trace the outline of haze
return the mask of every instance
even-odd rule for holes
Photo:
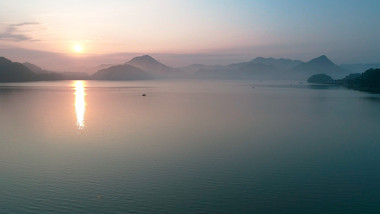
[[[380,213],[380,24],[380,0],[107,0],[0,0],[0,214],[145,213],[248,213],[263,214]]]
[[[166,0],[158,1],[140,0],[78,1],[14,0],[16,1],[0,1],[0,55],[15,61],[28,61],[53,70],[68,70],[78,67],[94,66],[104,63],[117,64],[142,54],[149,54],[171,66],[185,66],[193,63],[214,64],[226,64],[248,60],[259,56],[266,57],[281,57],[306,61],[319,55],[326,54],[339,64],[346,63],[368,63],[380,61],[380,22],[380,15],[377,10],[380,6],[380,2],[375,0],[359,1],[350,0],[344,1],[333,0],[313,1],[290,0],[286,1],[190,1]],[[74,49],[81,47],[80,53]]]

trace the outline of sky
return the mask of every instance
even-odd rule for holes
[[[380,1],[376,0],[207,0],[86,0],[13,0],[11,1],[0,1],[0,55],[16,61],[31,61],[55,70],[78,66],[93,66],[104,63],[120,63],[140,54],[149,54],[172,66],[182,66],[194,63],[217,64],[226,64],[253,59],[258,56],[297,59],[307,61],[324,53],[336,63],[369,63],[380,62]],[[75,52],[75,47],[81,46],[82,51]]]

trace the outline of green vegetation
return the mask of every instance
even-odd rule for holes
[[[368,70],[361,74],[359,73],[355,74],[351,74],[342,79],[334,80],[329,76],[325,74],[317,74],[312,76],[308,79],[308,83],[327,84],[333,84],[342,85],[348,88],[356,90],[369,92],[376,93],[380,93],[380,68],[376,68],[376,69],[373,68]]]
[[[365,91],[369,92],[380,93],[380,68],[376,68],[378,69],[370,69],[361,74],[352,74],[339,81],[340,82],[345,86],[356,90]]]

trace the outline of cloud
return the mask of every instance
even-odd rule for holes
[[[41,23],[37,22],[22,22],[24,23],[13,24],[9,26],[18,26],[33,25],[38,25]]]
[[[0,40],[13,41],[19,42],[24,41],[39,41],[35,39],[34,39],[26,34],[20,32],[20,28],[25,27],[23,26],[38,25],[41,23],[35,22],[21,22],[23,23],[11,24],[7,25],[4,32],[0,33]]]

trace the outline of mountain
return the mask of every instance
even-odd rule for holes
[[[373,68],[380,68],[380,63],[372,63],[370,64],[345,64],[339,65],[342,67],[346,69],[352,73],[362,73],[367,70]]]
[[[313,59],[305,63],[300,64],[286,72],[281,76],[285,78],[286,79],[290,79],[305,80],[311,76],[317,74],[323,73],[330,76],[335,79],[337,78],[341,78],[349,74],[349,72],[345,69],[339,66],[334,63],[324,55],[321,56]]]
[[[210,78],[233,79],[277,79],[281,73],[302,63],[302,62],[298,60],[294,60],[279,58],[281,59],[269,58],[258,57],[248,62],[235,63],[225,66],[211,67],[199,66],[197,67],[202,67],[194,74],[199,78]]]
[[[278,71],[283,72],[291,69],[298,65],[302,64],[303,62],[299,60],[293,60],[281,58],[278,59],[270,57],[270,58],[257,57],[249,62],[247,63],[252,64],[262,64],[271,66],[275,67]]]
[[[134,66],[127,64],[123,64],[125,65],[118,65],[110,67],[109,68],[100,70],[91,76],[91,79],[98,80],[142,80],[153,79],[153,77],[149,74],[145,72],[141,69]]]
[[[155,77],[170,77],[178,75],[178,71],[175,69],[161,63],[152,57],[148,55],[142,55],[144,56],[139,56],[132,59],[126,63],[124,64],[128,64],[141,69],[146,72]]]
[[[38,80],[38,75],[37,75],[23,64],[15,62],[13,62],[3,57],[0,57],[0,82],[18,82],[31,81]]]

